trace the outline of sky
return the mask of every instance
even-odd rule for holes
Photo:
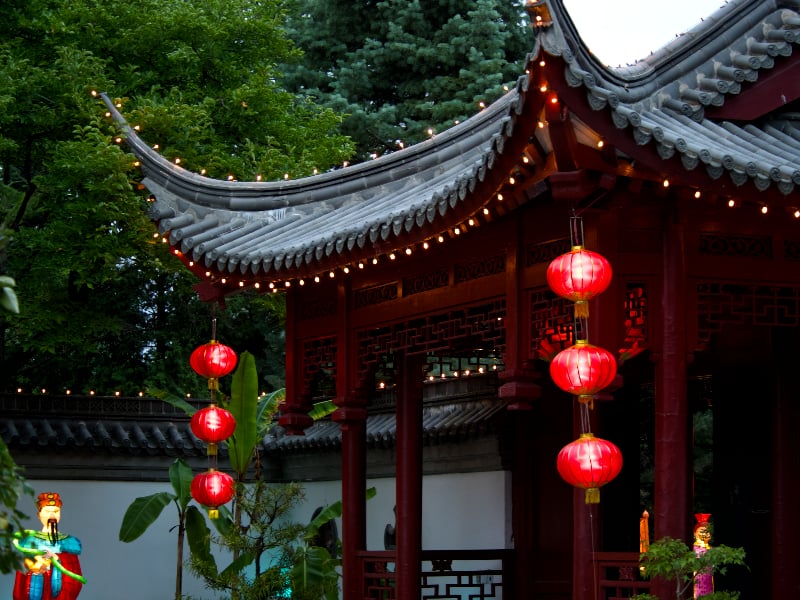
[[[677,34],[685,32],[721,7],[726,0],[670,0],[665,2],[656,0],[562,0],[586,45],[603,63],[611,66],[626,65],[646,56],[670,42]]]

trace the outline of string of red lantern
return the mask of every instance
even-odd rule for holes
[[[622,453],[617,446],[610,442],[596,437],[591,433],[583,433],[579,438],[562,448],[557,457],[557,468],[560,475],[567,483],[585,490],[585,503],[590,504],[600,503],[600,487],[610,482],[620,473],[623,463]]]
[[[571,250],[552,261],[547,270],[548,284],[556,294],[574,302],[575,329],[576,343],[557,354],[550,363],[550,375],[556,385],[566,392],[577,396],[581,418],[581,436],[561,449],[557,459],[557,468],[560,475],[568,484],[585,489],[585,503],[590,504],[599,503],[599,488],[614,479],[622,469],[622,454],[617,446],[590,433],[589,411],[593,406],[594,395],[612,383],[617,373],[617,360],[608,350],[589,344],[587,319],[589,315],[588,300],[608,289],[612,275],[611,265],[604,257],[583,247],[582,220],[576,216],[570,218],[571,230]]]
[[[216,395],[219,389],[219,379],[230,373],[236,366],[237,356],[231,348],[216,341],[216,319],[212,319],[212,341],[195,348],[190,357],[190,366],[200,375],[207,378],[211,397],[211,405],[194,413],[190,422],[192,433],[207,444],[207,454],[209,458],[209,470],[193,477],[190,489],[192,497],[201,505],[208,507],[209,517],[213,519],[219,517],[219,507],[232,499],[235,492],[234,481],[231,476],[216,469],[216,462],[218,451],[218,444],[235,434],[236,421],[232,413],[216,404]]]

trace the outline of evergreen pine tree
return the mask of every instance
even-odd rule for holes
[[[341,113],[349,114],[343,125],[343,131],[354,139],[360,160],[396,150],[401,142],[407,145],[424,140],[431,131],[440,132],[478,112],[481,102],[490,103],[502,95],[522,75],[524,59],[534,43],[522,2],[487,0],[298,0],[300,10],[289,21],[289,35],[305,54],[299,62],[281,67],[287,89],[305,94]]]

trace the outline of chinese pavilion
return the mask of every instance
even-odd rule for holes
[[[152,194],[152,218],[183,262],[202,280],[196,288],[203,299],[216,302],[243,289],[278,290],[287,296],[287,404],[279,421],[286,431],[300,435],[313,423],[306,413],[324,385],[335,395],[342,454],[343,598],[347,600],[388,597],[371,591],[377,572],[395,581],[380,592],[404,599],[421,597],[422,399],[426,379],[497,366],[494,402],[506,414],[501,456],[510,476],[512,550],[502,578],[504,598],[585,599],[622,595],[604,587],[601,562],[619,550],[637,554],[638,540],[626,531],[646,507],[655,535],[689,539],[695,512],[713,512],[717,542],[746,548],[749,568],[729,584],[746,598],[800,597],[800,585],[792,573],[799,561],[800,516],[790,501],[800,495],[800,438],[792,431],[800,411],[800,384],[793,376],[800,348],[800,6],[799,0],[732,0],[687,33],[641,61],[615,70],[602,65],[581,40],[561,0],[528,3],[535,38],[525,71],[513,90],[472,118],[420,144],[368,162],[303,179],[274,182],[217,181],[187,171],[154,152],[105,98],[141,163],[145,185]],[[546,361],[574,340],[572,305],[549,290],[545,275],[549,261],[570,249],[570,216],[581,217],[586,247],[605,255],[615,269],[610,288],[591,302],[588,337],[619,356],[619,377],[593,402],[592,430],[619,445],[625,457],[624,469],[595,506],[557,477],[554,457],[578,432],[576,402],[551,384]],[[380,388],[396,393],[396,549],[370,554],[365,547],[366,423]],[[713,426],[705,453],[699,442],[701,422]]]

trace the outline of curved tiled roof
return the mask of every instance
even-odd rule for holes
[[[625,68],[611,69],[597,61],[581,40],[561,0],[541,0],[529,4],[529,11],[542,19],[535,21],[536,42],[526,73],[514,90],[474,117],[425,142],[373,161],[295,181],[246,183],[213,180],[189,172],[159,156],[131,129],[105,96],[106,104],[126,130],[128,144],[141,161],[145,184],[155,197],[151,216],[199,276],[209,270],[208,282],[220,296],[238,289],[222,279],[229,274],[255,282],[304,277],[426,240],[476,213],[507,178],[535,131],[539,157],[533,179],[547,179],[556,162],[542,155],[555,154],[554,128],[535,129],[546,102],[538,84],[544,81],[568,107],[577,140],[589,147],[592,138],[609,138],[619,155],[645,165],[652,174],[662,172],[724,194],[751,183],[755,193],[776,191],[781,202],[795,193],[800,180],[800,120],[788,112],[800,96],[800,62],[791,57],[800,39],[800,0],[731,0],[702,23],[647,58]],[[621,165],[608,161],[587,166],[627,176]],[[746,98],[761,84],[768,91],[749,104]],[[577,160],[567,170],[588,168]]]
[[[114,398],[11,395],[0,397],[0,436],[13,452],[20,450],[47,453],[70,452],[108,456],[151,456],[192,458],[206,456],[206,445],[192,433],[188,416],[160,400],[147,398]],[[505,404],[492,398],[472,399],[468,401],[452,401],[424,405],[422,413],[423,443],[427,445],[464,441],[491,432],[494,417],[503,411]],[[287,435],[280,426],[274,427],[261,443],[268,452],[277,454],[307,451],[338,449],[341,444],[340,423],[321,419],[308,428],[303,436]],[[366,423],[368,446],[380,448],[394,447],[396,432],[396,417],[393,411],[368,415]],[[223,443],[219,451],[224,457],[226,449]]]
[[[564,79],[568,87],[584,89],[588,106],[595,111],[608,111],[615,128],[627,130],[638,146],[653,144],[662,159],[678,156],[687,171],[702,167],[714,181],[726,174],[737,187],[750,180],[759,191],[775,184],[782,194],[791,194],[800,182],[800,122],[795,115],[784,115],[758,122],[745,123],[718,117],[724,104],[779,66],[780,59],[790,57],[800,42],[800,4],[797,0],[775,1],[731,0],[696,27],[645,59],[625,68],[613,70],[601,65],[582,43],[561,2],[550,2],[552,20],[541,27],[540,41],[545,52],[563,59],[566,64]],[[796,70],[780,73],[785,84],[774,100],[777,108],[797,98],[798,92],[796,81],[800,76]],[[751,109],[751,118],[763,116]]]

